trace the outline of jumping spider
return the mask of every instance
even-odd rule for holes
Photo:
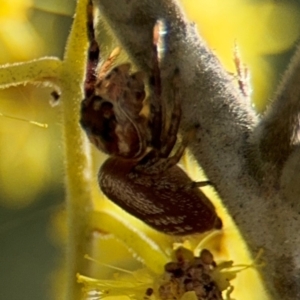
[[[121,64],[111,69],[112,64],[118,54],[119,50],[114,50],[107,60],[99,67],[99,46],[95,39],[93,22],[92,5],[90,2],[88,13],[88,33],[90,42],[85,82],[84,86],[85,96],[81,105],[81,117],[80,124],[86,132],[90,140],[99,150],[111,155],[99,169],[98,180],[101,189],[108,198],[129,213],[161,232],[174,235],[185,235],[195,233],[201,233],[215,228],[219,229],[223,226],[220,219],[216,214],[215,209],[209,200],[197,187],[209,184],[206,182],[193,182],[177,164],[183,153],[186,145],[184,143],[170,156],[176,142],[181,115],[178,87],[179,81],[179,73],[175,72],[173,80],[174,105],[169,122],[165,122],[162,109],[160,71],[158,59],[156,38],[154,38],[153,49],[152,74],[149,81],[150,95],[149,99],[150,113],[148,118],[141,113],[144,104],[145,96],[144,76],[142,72],[130,73],[130,64]]]

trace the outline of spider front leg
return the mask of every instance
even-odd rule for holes
[[[173,100],[174,104],[171,116],[169,122],[169,127],[165,129],[164,122],[160,121],[165,118],[161,117],[163,104],[161,97],[160,76],[160,70],[158,64],[158,59],[153,58],[154,67],[153,68],[154,72],[153,77],[155,82],[159,84],[159,88],[152,86],[152,90],[154,91],[154,95],[155,103],[152,105],[158,107],[157,111],[151,111],[159,116],[152,115],[153,121],[151,130],[153,139],[152,140],[156,145],[151,145],[153,148],[139,163],[135,168],[136,171],[146,174],[157,174],[161,173],[175,165],[179,162],[190,139],[190,134],[187,139],[186,137],[175,153],[169,157],[170,154],[177,140],[177,134],[181,118],[181,112],[180,97],[178,85],[179,81],[179,72],[176,68],[172,82]],[[157,55],[157,50],[155,45],[154,48],[154,55]]]
[[[178,69],[175,70],[173,80],[172,78],[173,104],[172,116],[171,114],[168,130],[166,127],[166,106],[162,100],[162,87],[158,51],[158,45],[160,41],[160,32],[162,24],[159,20],[154,27],[153,34],[152,68],[152,73],[149,80],[150,92],[150,113],[151,143],[152,148],[159,150],[159,157],[168,157],[176,142],[177,138],[177,134],[181,117],[181,110],[178,85],[179,81],[179,73]]]
[[[86,99],[93,95],[95,90],[95,85],[97,77],[96,76],[96,69],[98,65],[99,61],[99,55],[100,53],[99,46],[95,38],[94,26],[93,17],[93,6],[92,1],[89,1],[87,9],[87,33],[89,42],[87,62],[86,71],[86,75],[84,83],[84,93],[85,99]]]
[[[87,6],[87,33],[89,44],[87,54],[86,74],[83,89],[84,87],[84,98],[81,103],[81,114],[80,123],[82,127],[86,132],[89,139],[98,149],[101,149],[105,152],[114,151],[112,146],[105,147],[105,139],[107,142],[117,139],[114,133],[116,125],[112,104],[107,103],[101,104],[102,98],[96,95],[95,92],[97,80],[97,67],[98,69],[100,51],[98,42],[96,41],[94,24],[93,5],[92,1],[90,0]],[[106,134],[102,134],[102,138],[99,137],[99,133],[104,133]],[[104,117],[100,118],[99,119],[99,115]]]
[[[161,80],[156,41],[154,40],[153,44],[152,59],[152,68],[151,75],[149,79],[150,93],[150,107],[149,126],[151,133],[151,141],[150,143],[152,147],[156,149],[160,149],[161,147],[164,132],[162,131],[165,126],[165,121],[163,117],[163,110],[161,98]]]
[[[162,130],[166,132],[165,133],[162,143],[162,146],[160,150],[160,157],[168,157],[172,150],[177,140],[177,134],[178,132],[181,119],[181,108],[179,86],[178,88],[179,82],[179,70],[177,69],[176,68],[172,82],[173,102],[173,108],[171,116],[170,115],[169,127],[167,130],[163,128]],[[184,149],[187,145],[187,141],[183,143]],[[179,158],[179,160],[183,153],[183,151]]]

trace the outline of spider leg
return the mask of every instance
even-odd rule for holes
[[[189,190],[187,189],[191,189],[203,187],[210,185],[212,185],[211,181],[202,181],[196,182],[195,181],[191,182],[191,183],[184,186],[184,189]]]
[[[190,130],[185,137],[176,151],[172,156],[168,157],[162,157],[160,151],[161,150],[153,149],[144,156],[142,160],[139,161],[139,164],[134,167],[134,170],[140,173],[150,175],[159,174],[163,172],[177,164],[180,160],[189,142],[195,134],[195,130]],[[197,182],[192,184],[196,184],[195,187],[197,186]],[[199,188],[202,183],[199,183]],[[174,142],[176,142],[176,138]]]
[[[147,154],[143,159],[135,168],[135,170],[142,174],[153,175],[162,173],[166,170],[174,166],[178,163],[184,152],[188,142],[187,138],[178,148],[175,153],[171,156],[166,158],[160,156],[160,152],[155,149],[154,149]]]
[[[115,61],[119,54],[120,54],[121,50],[119,47],[116,47],[111,53],[109,57],[107,59],[101,66],[98,72],[98,80],[99,82],[105,78],[112,65]],[[121,71],[124,72],[128,72],[129,68],[130,68],[130,64],[125,64],[127,63],[120,65],[122,66]],[[119,66],[115,68],[120,68],[120,66]]]
[[[150,78],[150,85],[152,93],[150,97],[151,101],[150,106],[150,119],[152,123],[150,127],[151,129],[151,137],[152,135],[151,145],[152,147],[160,150],[159,156],[164,158],[168,157],[174,146],[176,142],[177,138],[177,134],[180,122],[181,114],[181,108],[180,104],[178,84],[179,80],[179,73],[177,69],[175,72],[172,84],[173,85],[174,99],[174,105],[171,117],[170,118],[170,123],[169,128],[165,131],[165,109],[163,110],[163,102],[161,98],[161,91],[162,89],[157,45],[158,41],[158,24],[154,28],[154,36],[152,56],[152,62],[153,66],[152,70],[152,74]]]
[[[237,79],[239,88],[246,100],[250,101],[251,99],[251,94],[252,90],[251,89],[250,78],[249,69],[243,63],[241,59],[240,54],[237,43],[235,41],[233,54],[234,56],[234,63],[237,75]]]
[[[89,43],[88,52],[86,71],[86,77],[84,83],[84,93],[85,99],[89,98],[90,96],[94,94],[96,79],[97,79],[96,74],[96,70],[99,60],[99,55],[100,53],[99,46],[95,38],[94,26],[93,17],[93,6],[92,1],[89,1],[88,5],[87,6],[87,31]]]
[[[162,110],[161,91],[161,81],[159,63],[158,59],[157,40],[154,38],[153,44],[152,59],[152,73],[149,80],[150,92],[150,117],[149,117],[151,125],[150,124],[151,132],[151,146],[156,149],[161,149],[162,135],[164,126],[164,122]],[[156,25],[154,28],[154,36],[155,38]]]
[[[170,119],[170,124],[168,130],[167,128],[167,133],[163,141],[162,142],[163,146],[160,150],[160,157],[168,157],[168,156],[172,150],[176,142],[177,138],[177,134],[179,127],[181,118],[181,114],[180,95],[178,86],[179,78],[179,71],[175,69],[175,72],[172,83],[173,87],[174,104],[172,113]]]

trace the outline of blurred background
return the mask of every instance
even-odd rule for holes
[[[60,265],[63,252],[61,230],[63,221],[64,205],[63,150],[60,120],[60,106],[52,108],[49,104],[51,89],[39,86],[26,85],[0,91],[0,298],[13,300],[52,299],[53,275]],[[249,70],[251,77],[253,105],[259,113],[263,112],[277,84],[293,53],[300,34],[300,0],[181,0],[191,21],[196,22],[199,30],[211,47],[219,56],[221,61],[230,73],[235,73],[233,61],[233,52],[234,42],[238,45],[242,61]],[[55,56],[62,58],[75,7],[76,0],[0,0],[0,64],[24,61],[44,56]],[[1,116],[1,114],[47,124],[48,128],[39,127],[29,123]]]
[[[22,299],[26,300],[35,299],[53,299],[52,288],[53,284],[52,280],[54,271],[59,268],[63,249],[57,228],[60,216],[64,211],[63,143],[61,134],[60,115],[60,106],[52,108],[49,104],[51,89],[39,86],[25,85],[0,91],[0,113],[46,124],[49,128],[43,128],[21,121],[0,116],[0,299],[8,299],[13,300]],[[72,17],[75,7],[76,1],[18,0],[0,0],[0,63],[3,64],[34,59],[43,56],[52,56],[63,57],[64,49],[72,21]]]

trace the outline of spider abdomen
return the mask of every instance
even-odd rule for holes
[[[196,233],[202,233],[214,229],[221,229],[222,223],[209,199],[197,188],[190,188],[192,181],[182,169],[176,165],[159,174],[153,175],[138,173],[134,170],[137,161],[113,157],[107,159],[99,170],[98,179],[100,187],[104,194],[112,201],[126,211],[139,219],[158,231],[174,235],[186,235]]]

